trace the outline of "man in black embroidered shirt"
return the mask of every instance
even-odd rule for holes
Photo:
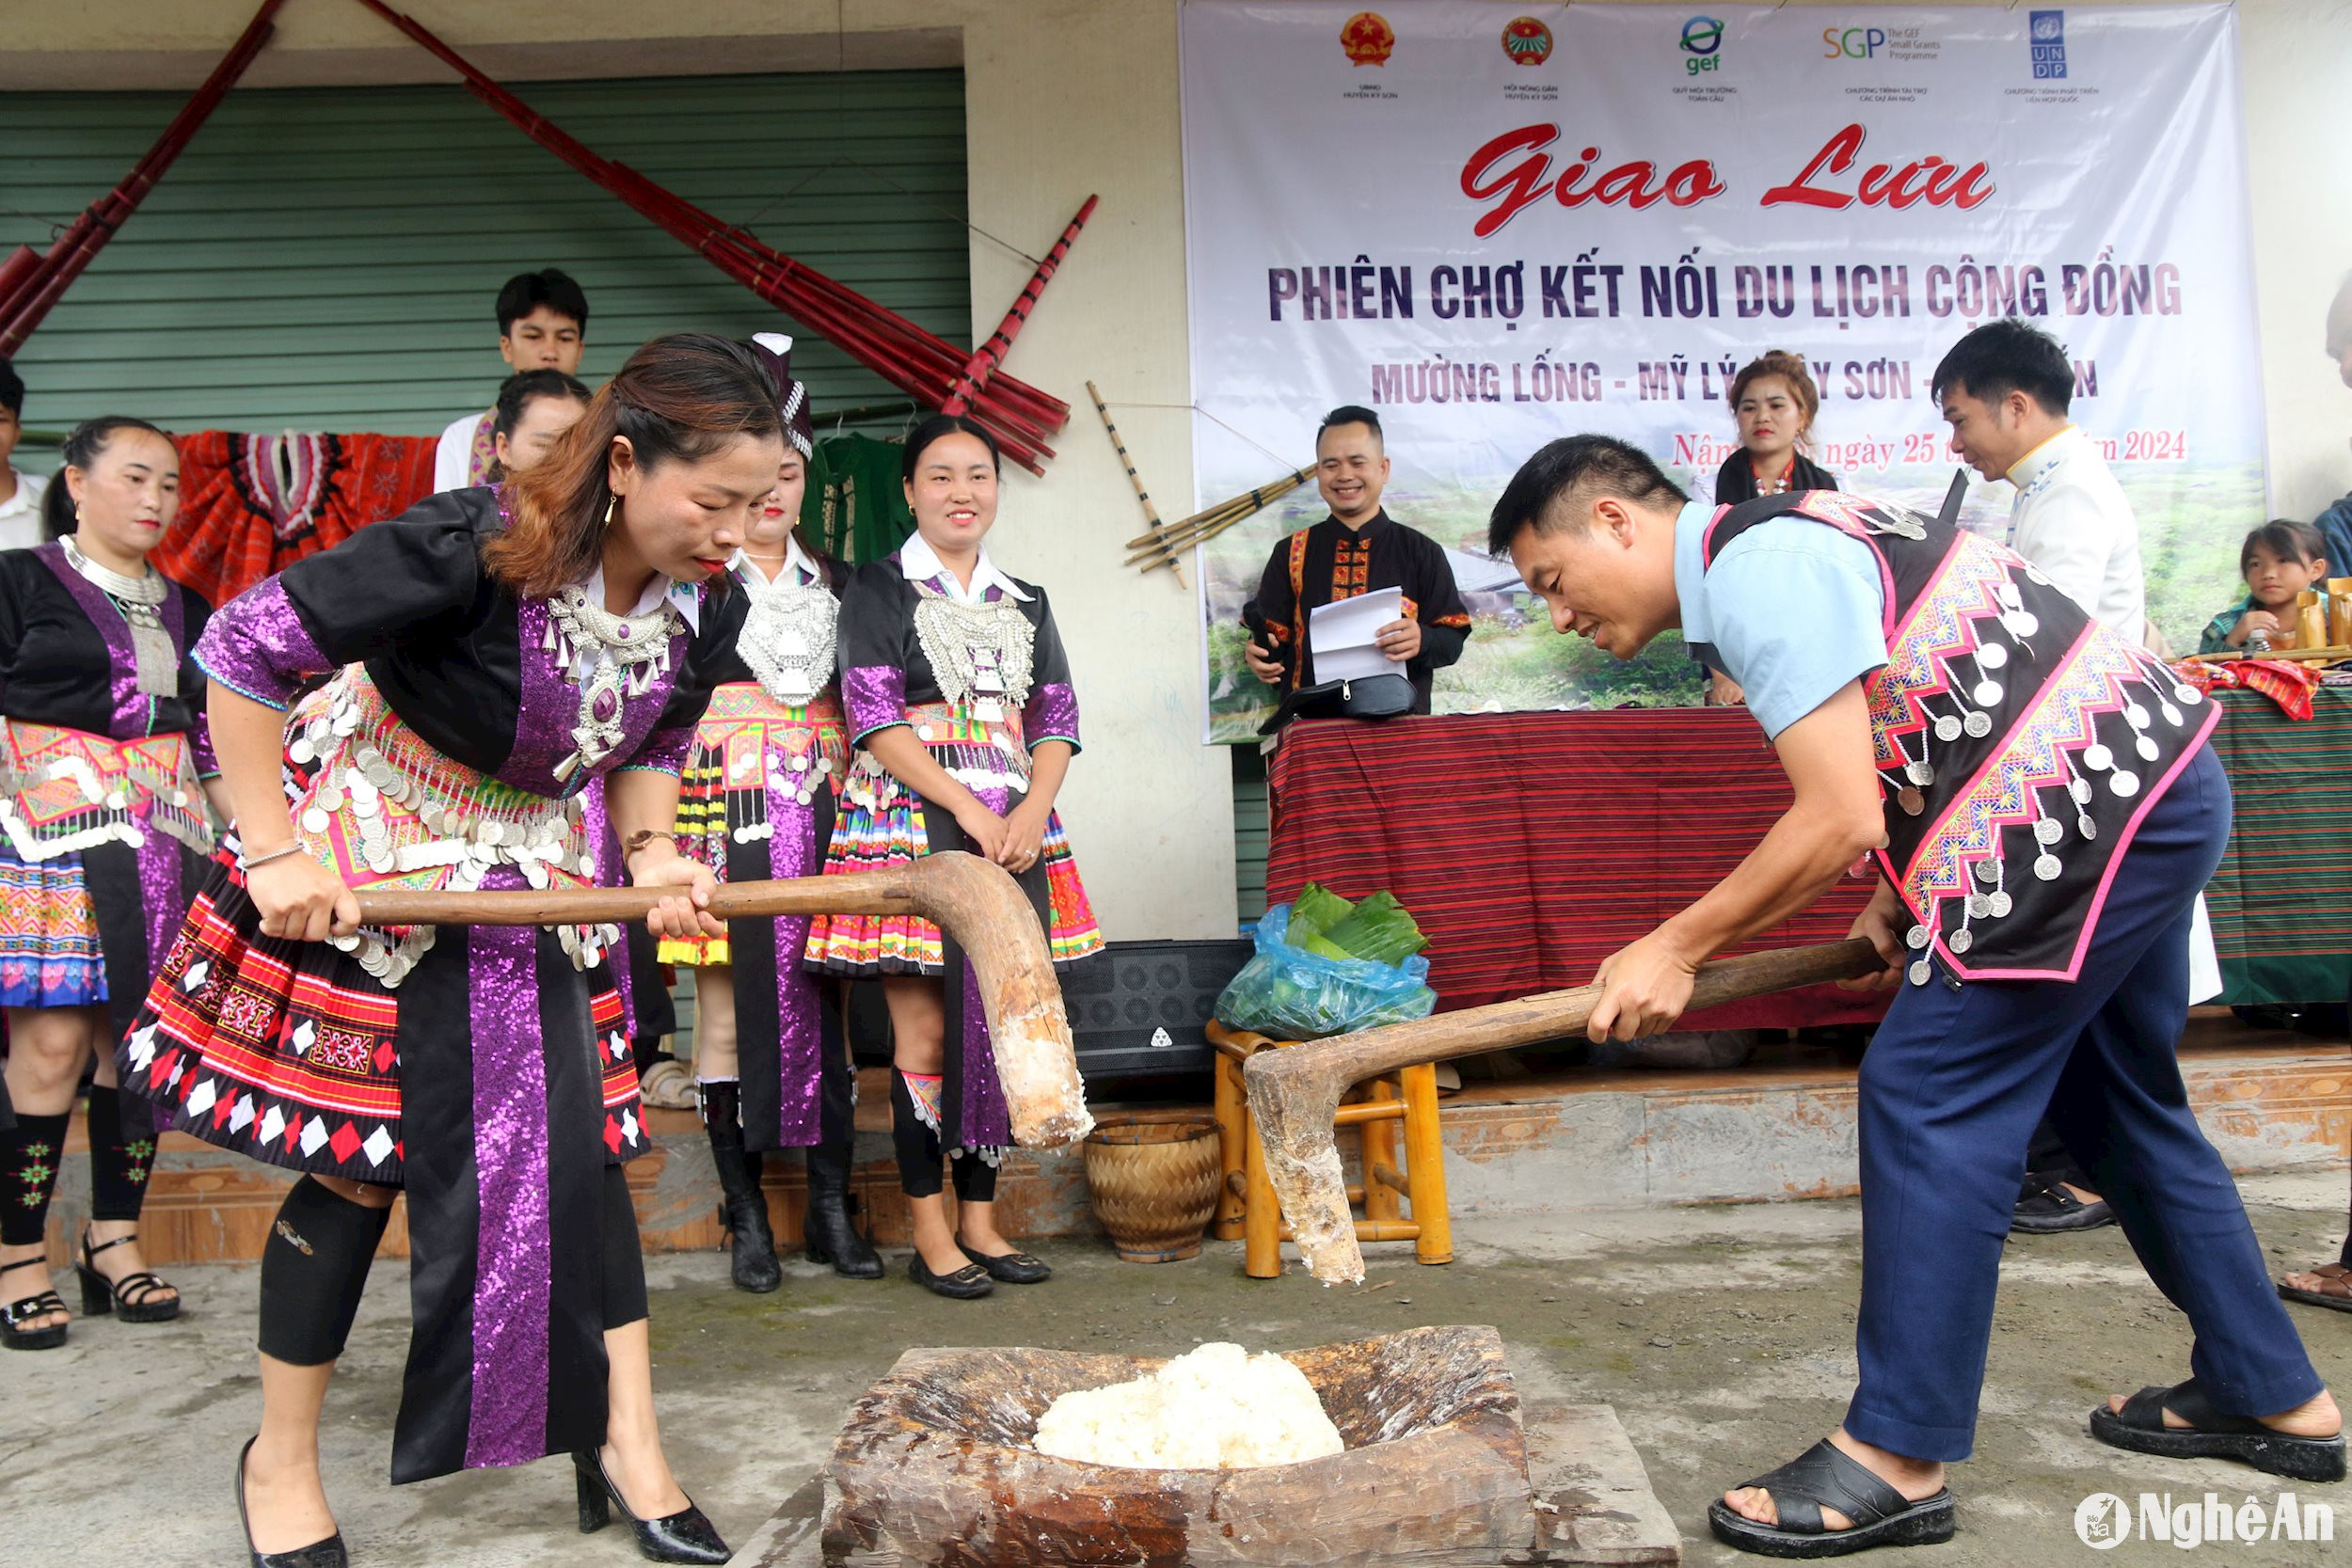
[[[1252,673],[1285,694],[1315,683],[1308,637],[1308,614],[1320,606],[1393,586],[1403,590],[1402,617],[1379,628],[1378,644],[1389,658],[1401,664],[1414,689],[1413,714],[1430,713],[1433,673],[1460,659],[1471,625],[1444,550],[1426,535],[1392,520],[1379,503],[1391,471],[1378,416],[1368,408],[1347,404],[1330,412],[1317,436],[1317,482],[1331,515],[1280,542],[1270,556],[1257,594],[1244,610],[1244,620],[1253,632],[1245,656]]]

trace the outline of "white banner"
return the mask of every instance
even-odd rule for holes
[[[2074,417],[2105,449],[2138,513],[2152,615],[2177,647],[2236,595],[2238,540],[2264,516],[2261,408],[2233,18],[2227,8],[1680,10],[1416,0],[1381,7],[1189,0],[1181,21],[1198,499],[1206,506],[1311,461],[1319,416],[1347,402],[1379,410],[1394,464],[1390,513],[1455,549],[1481,549],[1490,502],[1523,458],[1554,436],[1599,430],[1640,443],[1702,498],[1738,439],[1725,394],[1739,366],[1774,347],[1806,358],[1823,397],[1813,453],[1849,490],[1933,503],[1955,467],[1929,385],[1937,359],[1973,325],[2014,313],[2054,333],[2077,367]],[[1439,711],[1687,702],[1698,686],[1678,646],[1619,667],[1577,640],[1555,638],[1524,597],[1479,593],[1470,652],[1438,682]],[[1212,740],[1250,736],[1271,698],[1241,663],[1238,618],[1275,541],[1324,514],[1307,488],[1201,552]],[[2011,491],[1996,484],[1971,492],[1970,524],[2002,533]]]

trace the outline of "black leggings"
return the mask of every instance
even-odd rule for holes
[[[943,1146],[938,1132],[920,1118],[902,1072],[892,1069],[893,1137],[903,1194],[912,1197],[934,1196],[942,1194]],[[950,1163],[957,1197],[961,1202],[993,1202],[995,1196],[997,1168],[971,1151],[961,1151]]]
[[[374,1255],[389,1220],[389,1207],[374,1208],[351,1201],[307,1175],[288,1192],[265,1243],[262,1267],[258,1344],[262,1354],[294,1366],[322,1366],[338,1360],[347,1343]],[[602,1192],[603,1327],[609,1331],[647,1318],[648,1303],[635,1214],[622,1168],[607,1165]]]

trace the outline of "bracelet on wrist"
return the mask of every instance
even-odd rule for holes
[[[677,834],[673,831],[649,829],[637,831],[629,835],[622,847],[625,859],[646,847],[657,840],[666,840],[675,853],[677,846]]]
[[[258,856],[249,856],[241,852],[237,861],[238,869],[242,872],[249,872],[257,867],[297,854],[303,847],[297,842]]]

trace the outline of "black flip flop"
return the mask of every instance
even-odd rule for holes
[[[1716,1537],[1735,1548],[1766,1556],[1796,1559],[1838,1556],[1880,1546],[1939,1544],[1955,1533],[1955,1501],[1947,1488],[1915,1503],[1825,1439],[1788,1464],[1743,1484],[1772,1493],[1781,1523],[1770,1527],[1743,1518],[1719,1499],[1709,1505],[1708,1519]],[[1850,1529],[1828,1530],[1821,1516],[1826,1505],[1853,1522]]]
[[[2333,1310],[2352,1312],[2352,1296],[2335,1295],[2295,1288],[2280,1283],[2277,1287],[2278,1293],[2282,1299]],[[2352,1279],[2352,1270],[2340,1263],[2320,1265],[2312,1270],[2301,1271],[2341,1280]]]
[[[2227,1458],[2246,1463],[2262,1471],[2302,1481],[2332,1482],[2346,1479],[2344,1437],[2311,1438],[2279,1433],[2252,1418],[2226,1413],[2216,1407],[2195,1378],[2172,1387],[2145,1386],[2116,1413],[2103,1404],[2090,1411],[2090,1433],[2096,1440],[2122,1449],[2177,1458]],[[2185,1429],[2168,1428],[2163,1422],[2167,1408],[2191,1424]]]

